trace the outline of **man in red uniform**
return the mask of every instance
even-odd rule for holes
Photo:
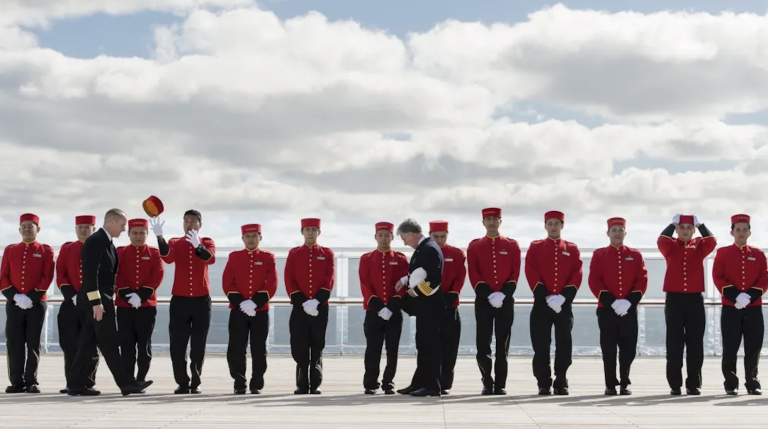
[[[11,385],[7,387],[6,393],[39,393],[37,374],[40,356],[40,338],[47,308],[46,295],[47,290],[54,278],[55,263],[53,249],[48,245],[39,243],[36,238],[40,230],[38,216],[29,213],[21,215],[19,231],[23,241],[6,247],[3,253],[0,265],[0,291],[6,298],[6,342],[8,371]]]
[[[198,210],[189,210],[184,213],[183,226],[185,238],[174,238],[167,242],[163,236],[163,223],[157,218],[151,219],[150,224],[157,238],[159,251],[164,262],[168,264],[176,264],[169,313],[170,351],[175,381],[178,385],[175,394],[200,393],[201,376],[209,327],[211,318],[211,303],[208,267],[215,262],[215,243],[211,238],[199,236],[199,231],[202,226],[202,217]],[[190,365],[191,379],[186,369],[187,361],[185,352],[190,344]]]
[[[468,245],[467,254],[470,281],[476,293],[475,306],[477,360],[483,383],[482,395],[506,395],[506,383],[508,372],[508,364],[507,359],[512,327],[514,320],[514,295],[519,278],[521,265],[521,250],[517,241],[500,235],[499,229],[502,222],[500,208],[484,208],[482,212],[482,222],[486,230],[485,237],[475,239]],[[496,337],[496,348],[495,352],[496,362],[494,371],[492,359],[491,343],[494,332]]]
[[[751,234],[750,215],[738,214],[731,217],[731,234],[734,238],[734,244],[717,250],[713,268],[713,278],[715,285],[722,294],[721,325],[723,345],[722,369],[725,380],[723,385],[728,395],[738,395],[737,356],[743,336],[744,342],[744,351],[745,387],[750,395],[761,395],[761,385],[758,378],[758,364],[764,336],[764,321],[762,309],[762,297],[768,288],[768,265],[764,252],[760,249],[747,245],[747,241]]]
[[[647,271],[642,254],[637,250],[623,245],[626,234],[626,219],[616,217],[607,220],[607,235],[610,240],[610,246],[595,250],[591,259],[588,281],[590,289],[598,300],[597,318],[600,331],[600,342],[604,366],[605,388],[605,395],[617,395],[616,386],[620,384],[620,395],[631,395],[629,376],[631,365],[636,355],[638,335],[638,320],[637,307],[647,288]],[[617,350],[619,359],[619,381],[616,377],[616,362]]]
[[[702,295],[705,291],[704,268],[704,260],[715,248],[717,243],[716,239],[703,223],[699,222],[695,215],[674,215],[673,222],[664,229],[657,240],[657,246],[667,263],[663,289],[666,294],[665,307],[667,360],[666,373],[671,395],[680,395],[683,382],[682,372],[684,351],[687,347],[686,357],[687,377],[685,382],[687,394],[699,395],[702,381],[701,373],[704,357],[703,340],[706,323],[706,314]],[[698,227],[702,237],[692,238]],[[678,239],[672,238],[677,231]]]
[[[152,358],[151,339],[154,329],[157,312],[157,302],[156,291],[160,286],[164,276],[164,268],[159,250],[146,244],[149,224],[146,219],[130,219],[128,223],[128,232],[131,245],[118,248],[117,252],[120,263],[116,280],[116,294],[117,320],[122,362],[127,374],[134,375],[138,382],[143,383],[146,379]]]
[[[291,353],[297,365],[295,394],[321,394],[320,386],[323,378],[322,353],[324,348],[329,309],[328,302],[334,286],[335,272],[334,252],[329,248],[317,245],[317,239],[320,234],[321,220],[316,218],[306,218],[301,220],[301,232],[304,238],[304,244],[289,250],[284,273],[285,284],[293,306],[289,322]]]
[[[377,243],[377,249],[363,255],[359,264],[359,276],[365,312],[364,331],[366,339],[366,348],[364,360],[365,372],[363,378],[365,394],[373,395],[380,386],[386,394],[394,394],[394,378],[396,373],[400,338],[403,324],[402,307],[405,290],[395,291],[395,285],[399,279],[408,274],[408,259],[403,253],[393,251],[390,246],[394,236],[394,224],[387,222],[380,222],[375,225],[375,239]],[[382,350],[385,344],[387,360],[381,385],[378,380]]]
[[[227,359],[231,376],[234,380],[234,394],[246,394],[246,349],[250,340],[252,360],[252,375],[249,386],[251,394],[260,394],[264,386],[264,375],[267,369],[267,341],[270,327],[269,310],[269,301],[277,292],[278,276],[276,271],[275,254],[258,248],[262,237],[260,224],[248,224],[241,227],[244,249],[230,253],[222,278],[222,287],[230,302],[229,333],[229,341],[227,351]]]
[[[556,395],[569,395],[567,371],[572,362],[572,336],[573,320],[572,303],[581,284],[583,272],[580,252],[576,244],[561,239],[561,231],[564,226],[564,213],[557,211],[549,211],[544,216],[545,228],[549,237],[531,243],[525,259],[525,275],[534,295],[534,303],[530,315],[530,334],[534,352],[533,369],[539,388],[539,395],[549,395],[551,385]],[[556,348],[554,369],[555,375],[554,384],[551,377],[550,358],[551,337],[554,324]]]
[[[77,354],[79,337],[82,329],[82,322],[77,311],[77,296],[82,284],[82,275],[81,252],[84,241],[95,231],[96,217],[91,215],[82,215],[75,218],[75,231],[78,240],[64,243],[60,249],[56,264],[56,283],[64,299],[57,316],[59,336],[59,343],[64,355],[65,369],[65,378],[69,386],[74,360]],[[95,384],[96,376],[99,360],[98,350],[94,350],[92,367],[88,368],[90,372],[88,388],[92,388]],[[66,394],[69,390],[65,387],[59,393]]]

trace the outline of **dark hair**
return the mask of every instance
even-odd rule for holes
[[[189,216],[193,216],[197,218],[198,222],[202,223],[202,217],[200,212],[196,210],[188,210],[184,213],[184,217]]]
[[[735,224],[732,224],[731,226],[731,230],[732,232],[735,228]],[[751,224],[748,223],[747,226],[748,224],[748,229],[751,230]]]
[[[397,230],[397,234],[413,233],[418,234],[422,233],[422,229],[418,222],[411,218],[407,218],[400,224]]]

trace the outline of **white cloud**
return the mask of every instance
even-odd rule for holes
[[[477,213],[485,206],[505,207],[505,231],[525,244],[543,235],[540,216],[548,209],[565,210],[569,217],[566,235],[588,248],[604,244],[603,219],[617,215],[629,218],[635,246],[653,247],[656,235],[676,212],[693,212],[717,227],[726,243],[728,216],[742,210],[756,215],[755,236],[760,237],[759,213],[768,208],[757,195],[768,184],[765,124],[731,125],[723,119],[727,114],[752,112],[768,107],[768,81],[764,74],[768,18],[749,14],[617,13],[572,10],[560,5],[534,13],[524,23],[487,25],[449,21],[404,40],[348,21],[331,22],[316,12],[285,21],[244,1],[63,1],[44,11],[41,2],[0,2],[5,12],[0,24],[0,196],[7,203],[0,208],[1,240],[16,241],[15,225],[18,214],[31,210],[44,216],[44,239],[57,245],[71,235],[71,217],[85,212],[99,215],[114,205],[140,216],[140,202],[149,194],[159,195],[167,205],[170,233],[180,231],[176,221],[188,207],[203,210],[205,230],[224,245],[236,245],[240,223],[261,222],[272,246],[289,246],[298,242],[298,220],[306,215],[324,217],[324,239],[335,246],[371,244],[369,225],[381,220],[448,218],[458,245],[482,233]],[[184,17],[178,24],[155,29],[155,58],[75,58],[40,46],[20,25],[45,25],[52,20],[98,13],[125,14],[143,10],[171,11]],[[536,103],[521,110],[545,118],[547,105],[603,117],[607,123],[590,127],[574,119],[525,122],[497,114],[511,105]],[[678,161],[725,162],[715,171],[666,171],[664,165]]]

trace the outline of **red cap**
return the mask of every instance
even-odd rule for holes
[[[483,218],[492,217],[501,217],[502,213],[502,212],[501,208],[484,208],[482,211],[482,216]]]
[[[429,232],[437,232],[448,231],[448,221],[439,220],[437,221],[431,221],[429,224],[429,228],[430,226]],[[494,215],[488,215],[491,216],[496,216]]]
[[[565,217],[563,212],[558,211],[549,211],[545,213],[544,220],[545,222],[550,219],[557,219],[561,221],[562,222],[564,222]]]
[[[128,229],[135,228],[133,227],[149,228],[149,224],[148,220],[144,219],[136,218],[138,219],[132,219],[128,221]]]
[[[622,218],[618,217],[616,217],[608,219],[607,224],[609,229],[614,226],[617,226],[626,227],[626,220]]]
[[[86,215],[82,215],[80,216],[76,216],[75,220],[75,224],[78,225],[95,225],[96,223],[96,216]]]
[[[25,213],[27,214],[22,214],[20,217],[20,224],[26,221],[31,221],[37,225],[39,226],[39,218],[37,215],[29,213]]]
[[[679,224],[689,224],[693,225],[694,223],[694,219],[693,215],[681,215],[679,222]]]
[[[146,214],[151,217],[156,217],[163,213],[164,209],[164,205],[158,197],[154,196],[150,196],[145,200],[143,202],[143,208]]]
[[[738,223],[745,223],[750,224],[750,216],[745,214],[736,214],[731,217],[731,225]]]
[[[320,228],[321,224],[321,220],[317,218],[303,218],[305,219],[301,219],[301,228],[314,227]]]
[[[247,233],[261,233],[261,225],[259,224],[247,224],[241,226],[241,231],[244,236]]]
[[[375,224],[375,231],[384,230],[386,230],[390,232],[394,232],[394,226],[392,223],[386,222],[379,222]]]

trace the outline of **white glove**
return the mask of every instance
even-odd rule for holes
[[[676,225],[679,225],[681,216],[683,215],[679,214],[676,214],[673,218],[672,222]]]
[[[701,224],[698,219],[696,215],[693,216],[694,222],[694,226],[698,228]]]
[[[565,301],[565,298],[560,295],[550,295],[547,299],[547,303],[551,309],[557,313],[560,313],[562,309],[562,305]]]
[[[32,301],[27,295],[23,294],[19,294],[17,293],[14,297],[14,301],[16,302],[17,306],[25,310],[30,308],[34,305]]]
[[[409,288],[413,288],[419,284],[427,278],[427,272],[422,268],[418,268],[410,275],[409,280]]]
[[[257,313],[255,312],[257,311],[253,310],[246,309],[242,311],[248,316],[251,317],[255,317]]]
[[[393,314],[387,307],[383,307],[378,313],[378,316],[382,318],[383,320],[387,321],[390,319]]]
[[[198,236],[198,232],[194,230],[190,230],[187,234],[186,239],[188,242],[192,244],[192,246],[196,248],[200,246],[200,241]]]
[[[154,217],[149,220],[149,223],[153,232],[156,236],[162,236],[163,234],[163,227],[165,223],[164,221],[161,223],[158,217]]]
[[[616,314],[622,317],[626,315],[631,307],[631,303],[625,299],[618,299],[611,305],[614,310]]]
[[[77,295],[74,295],[71,299],[74,305],[76,306],[77,304]]]
[[[125,296],[129,298],[128,303],[135,308],[139,308],[141,305],[141,299],[136,293],[132,293]]]
[[[749,295],[745,293],[742,293],[738,295],[736,299],[735,308],[740,309],[746,308],[750,303],[751,299]]]
[[[319,306],[319,301],[315,299],[312,299],[305,302],[304,302],[303,306],[305,313],[313,317],[318,315],[319,311],[317,309],[318,304]]]
[[[504,298],[505,300],[505,295],[501,292],[493,292],[495,293],[491,293],[488,297],[488,300],[491,305],[496,308],[500,308],[503,304]]]
[[[255,316],[255,311],[254,311],[257,307],[257,305],[251,300],[246,300],[241,302],[240,307],[241,311],[242,311],[250,316],[249,312],[253,312]]]

